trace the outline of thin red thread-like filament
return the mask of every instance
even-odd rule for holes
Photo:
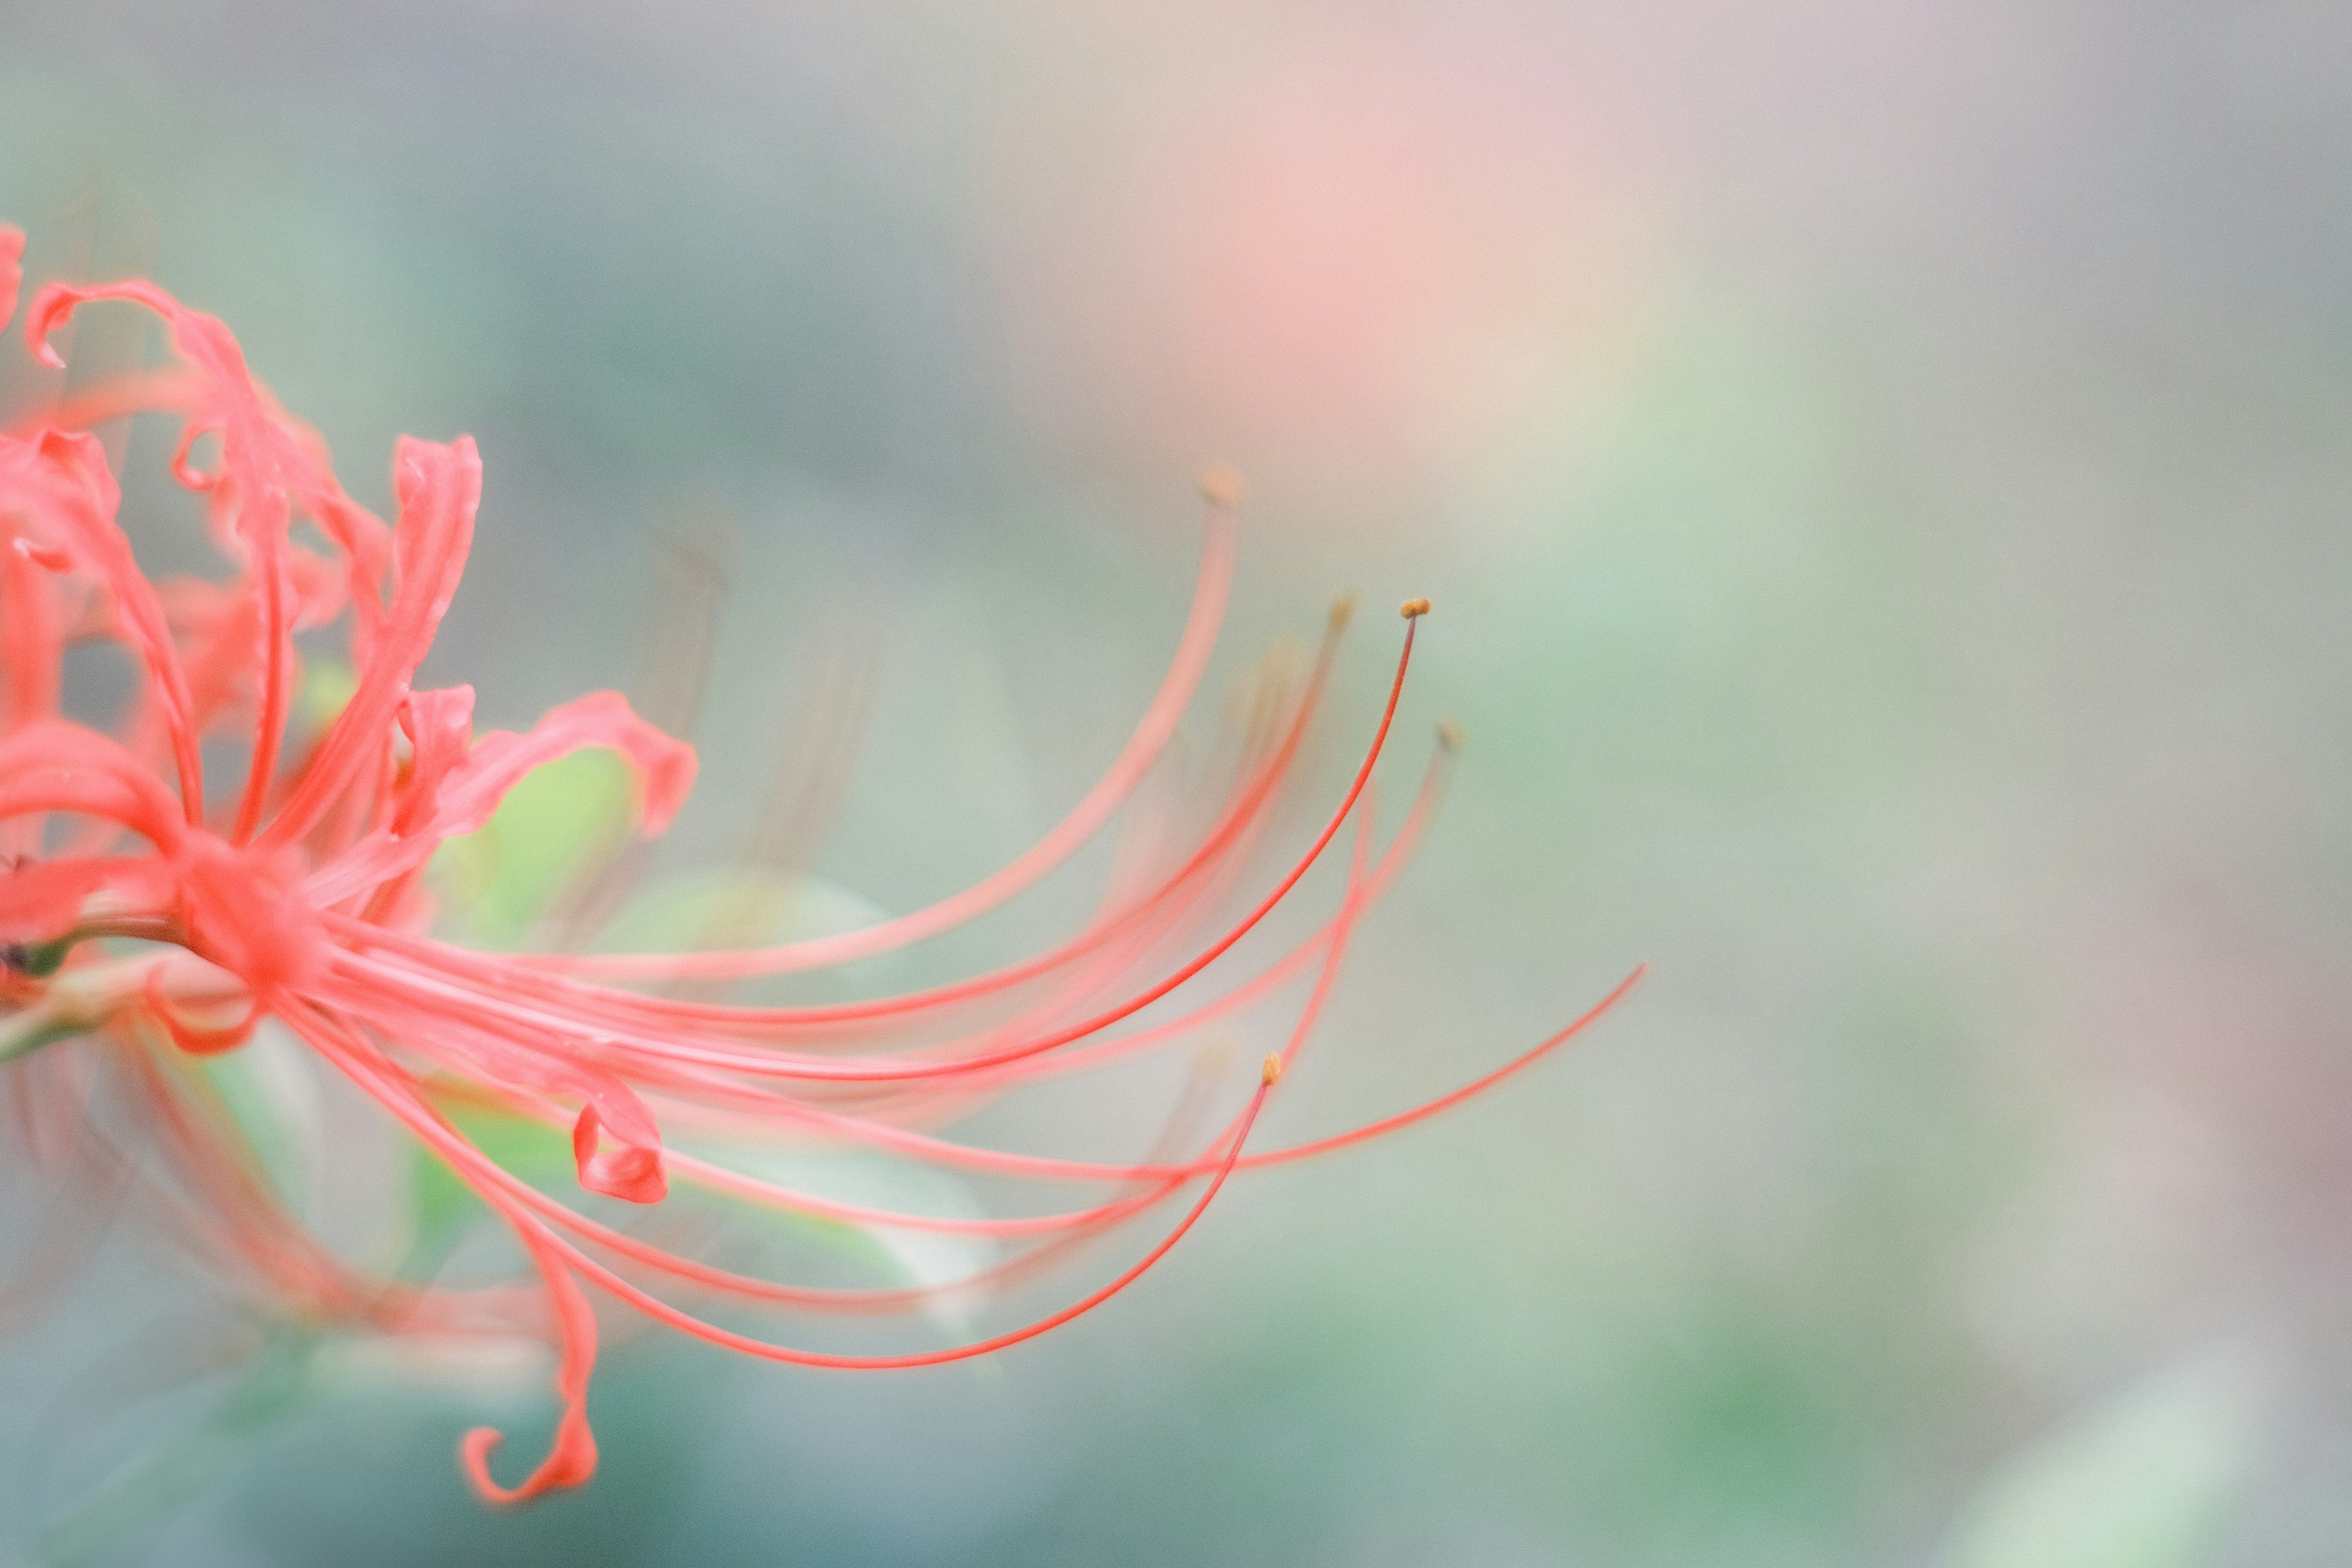
[[[1058,822],[1026,850],[962,890],[860,929],[809,941],[671,954],[481,953],[429,936],[431,858],[442,843],[490,824],[510,788],[540,766],[588,748],[617,755],[634,781],[639,840],[541,919],[583,943],[597,899],[627,888],[693,783],[695,752],[604,692],[562,704],[523,732],[477,732],[472,689],[414,684],[465,569],[482,489],[472,441],[399,443],[389,524],[350,500],[321,441],[255,381],[228,328],[144,281],[39,289],[24,315],[27,342],[52,365],[84,305],[134,306],[162,319],[179,363],[89,380],[0,433],[0,1047],[29,1148],[59,1178],[68,1228],[116,1204],[143,1215],[255,1305],[310,1327],[358,1325],[404,1336],[541,1336],[556,1351],[557,1432],[545,1456],[512,1486],[491,1475],[495,1430],[466,1434],[459,1462],[485,1499],[509,1504],[587,1479],[597,1459],[584,1405],[601,1334],[592,1297],[744,1354],[818,1368],[928,1366],[1018,1345],[1104,1303],[1160,1262],[1238,1173],[1339,1150],[1434,1116],[1527,1070],[1614,1006],[1641,971],[1559,1034],[1447,1093],[1374,1122],[1284,1148],[1248,1149],[1261,1111],[1324,1017],[1359,925],[1395,884],[1429,828],[1454,744],[1445,730],[1399,826],[1381,844],[1374,801],[1428,601],[1413,599],[1383,705],[1344,789],[1297,850],[1254,889],[1337,668],[1343,603],[1304,671],[1269,666],[1198,810],[1172,811],[1163,797],[1179,725],[1203,682],[1233,585],[1240,482],[1221,470],[1202,478],[1210,510],[1189,609],[1164,674],[1118,753]],[[208,1073],[281,1026],[445,1163],[514,1237],[528,1275],[476,1289],[382,1275],[339,1257],[302,1226]],[[1201,1061],[1157,1140],[1131,1161],[980,1148],[950,1134],[974,1109],[1047,1079],[1109,1068],[1276,1004],[1296,1009],[1247,1098],[1222,1121],[1206,1113],[1216,1075]],[[1191,1194],[1180,1218],[1105,1284],[1024,1325],[950,1347],[860,1356],[799,1349],[716,1324],[656,1292],[828,1312],[892,1311],[1015,1282]],[[905,949],[995,912],[1061,868],[1118,817],[1123,824],[1093,917],[1032,955],[911,992],[755,1006],[724,1000],[733,982],[835,967]],[[668,1200],[681,1187],[708,1201],[989,1244],[965,1279],[914,1285],[821,1286],[763,1278],[686,1255]],[[989,1217],[918,1214],[802,1191],[730,1156],[781,1139],[986,1176],[1094,1187],[1045,1212]],[[148,580],[121,524],[121,484],[92,427],[143,413],[179,422],[167,472],[196,498],[228,575]],[[502,1168],[459,1131],[466,1107],[539,1124],[569,1142],[572,1182],[652,1218],[632,1228]],[[102,638],[129,650],[140,679],[112,735],[62,717],[67,650]],[[1356,823],[1334,909],[1266,953],[1235,956],[1298,891],[1350,818]],[[297,715],[298,636],[347,626],[352,689],[331,719]],[[771,874],[805,865],[822,798],[756,850]],[[73,1254],[52,1225],[36,1247],[23,1302],[47,1292]],[[244,748],[236,789],[207,803],[205,748]],[[0,226],[0,324],[16,305],[23,237]],[[845,769],[818,757],[806,775],[829,798]],[[813,706],[829,734],[858,704]]]

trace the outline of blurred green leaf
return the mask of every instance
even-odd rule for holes
[[[478,831],[445,842],[434,859],[434,877],[468,937],[482,945],[509,949],[521,942],[543,910],[573,879],[602,859],[626,834],[635,801],[635,784],[625,763],[610,751],[590,750],[572,753],[534,769],[510,789],[489,821]]]
[[[562,1131],[491,1108],[458,1105],[444,1107],[445,1115],[478,1150],[511,1173],[538,1187],[557,1187],[574,1175],[575,1166],[568,1136]],[[478,1197],[439,1157],[420,1144],[414,1149],[410,1198],[419,1247],[446,1247],[459,1228],[488,1212]]]
[[[807,876],[783,876],[752,868],[728,868],[673,879],[633,901],[612,923],[596,945],[614,952],[671,952],[756,945],[815,938],[877,923],[887,917],[882,910],[836,884]]]
[[[1945,1559],[1950,1568],[2192,1568],[2217,1561],[2229,1521],[2252,1473],[2260,1434],[2260,1380],[2243,1357],[2224,1354],[2200,1358],[2159,1372],[2021,1452],[1996,1470],[1964,1510]]]
[[[944,1171],[876,1155],[849,1152],[811,1153],[733,1146],[694,1150],[701,1157],[743,1174],[835,1202],[943,1218],[979,1218],[985,1214],[967,1184]],[[799,1242],[815,1245],[911,1288],[949,1288],[993,1264],[997,1247],[986,1237],[846,1222],[749,1202],[738,1205],[743,1214]],[[961,1292],[948,1290],[924,1303],[924,1313],[954,1331],[967,1328],[967,1302]]]
[[[295,706],[299,720],[313,731],[323,731],[341,715],[358,689],[358,677],[355,668],[345,659],[330,657],[314,657],[306,663]]]

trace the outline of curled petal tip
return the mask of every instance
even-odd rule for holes
[[[1270,1054],[1265,1057],[1262,1065],[1261,1078],[1263,1086],[1270,1087],[1278,1081],[1283,1073],[1283,1064],[1279,1054]]]
[[[169,468],[175,479],[188,489],[200,492],[209,490],[216,482],[217,477],[196,467],[193,459],[194,445],[207,434],[219,434],[219,426],[214,423],[191,419],[184,428],[180,440],[169,462]]]
[[[587,1436],[584,1426],[575,1434],[568,1432],[558,1437],[557,1447],[540,1468],[516,1488],[502,1487],[489,1475],[488,1457],[502,1442],[503,1434],[491,1426],[471,1428],[460,1439],[458,1453],[461,1469],[479,1497],[490,1504],[509,1507],[524,1503],[552,1489],[580,1485],[593,1475],[598,1458],[593,1439]]]
[[[667,1194],[666,1173],[658,1151],[644,1149],[625,1149],[610,1152],[596,1152],[579,1164],[580,1183],[588,1190],[632,1203],[649,1205],[660,1203]]]
[[[23,326],[27,346],[37,362],[47,368],[63,370],[67,363],[49,341],[80,300],[79,293],[64,285],[51,283],[34,296]]]
[[[648,747],[643,773],[642,831],[648,837],[661,834],[670,826],[688,797],[698,769],[698,755],[692,745],[662,735],[658,738],[667,744]]]
[[[25,536],[18,535],[11,542],[11,547],[18,556],[54,574],[64,574],[71,569],[71,558],[62,551],[39,545]]]
[[[584,1189],[630,1202],[649,1205],[657,1203],[667,1196],[666,1172],[658,1145],[627,1142],[610,1152],[599,1148],[603,1122],[592,1106],[583,1110],[574,1124],[573,1147],[578,1177]]]
[[[467,1430],[460,1439],[458,1449],[460,1467],[468,1482],[485,1501],[496,1504],[510,1505],[522,1500],[521,1491],[500,1487],[488,1473],[488,1456],[502,1441],[502,1434],[494,1427],[479,1426]]]
[[[1227,510],[1237,509],[1245,492],[1245,484],[1234,469],[1223,464],[1212,464],[1202,470],[1195,480],[1201,495],[1212,506]]]
[[[1402,617],[1411,620],[1429,614],[1432,606],[1428,598],[1414,598],[1406,601],[1399,607]]]

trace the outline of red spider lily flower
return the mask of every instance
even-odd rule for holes
[[[600,1329],[590,1294],[720,1346],[803,1366],[880,1369],[944,1363],[1019,1342],[1098,1306],[1163,1258],[1235,1172],[1331,1151],[1420,1121],[1512,1075],[1571,1037],[1633,984],[1536,1048],[1443,1098],[1343,1134],[1275,1151],[1245,1147],[1262,1107],[1317,1022],[1358,919],[1395,879],[1433,809],[1451,745],[1442,740],[1396,838],[1375,852],[1367,804],[1427,602],[1412,601],[1388,702],[1349,786],[1308,847],[1233,924],[1194,933],[1244,872],[1325,687],[1343,610],[1303,683],[1260,706],[1228,788],[1188,842],[1124,867],[1100,914],[1073,936],[1024,962],[929,990],[826,1005],[751,1006],[714,999],[729,982],[863,961],[922,941],[991,910],[1055,869],[1129,804],[1171,739],[1208,664],[1234,562],[1234,485],[1213,475],[1206,543],[1191,613],[1164,681],[1113,766],[1053,831],[1004,868],[940,903],[844,934],[786,944],[658,955],[492,954],[436,939],[422,878],[437,847],[488,823],[509,790],[537,767],[586,748],[616,752],[635,780],[636,828],[657,835],[685,800],[696,757],[607,691],[556,708],[526,733],[474,733],[472,689],[412,685],[465,567],[481,485],[473,441],[399,443],[389,526],[343,492],[319,437],[277,406],[221,322],[138,281],[42,289],[25,314],[29,347],[53,367],[52,336],[85,303],[126,300],[161,317],[181,363],[76,390],[0,442],[0,1060],[11,1060],[36,1149],[106,1137],[83,1115],[96,1051],[136,1090],[170,1182],[123,1152],[96,1163],[150,1198],[275,1300],[312,1319],[415,1333],[536,1332],[554,1346],[561,1415],[549,1455],[511,1488],[491,1479],[495,1430],[476,1428],[459,1445],[464,1469],[484,1498],[509,1503],[589,1479],[597,1455],[583,1407]],[[535,1282],[472,1290],[373,1276],[320,1245],[267,1190],[228,1122],[185,1086],[189,1059],[242,1049],[272,1019],[381,1106],[512,1230]],[[851,1290],[777,1283],[682,1255],[564,1202],[492,1160],[459,1125],[469,1104],[567,1129],[580,1187],[632,1205],[660,1205],[676,1182],[730,1199],[835,1221],[1008,1241],[1017,1249],[959,1286]],[[1121,1164],[1016,1154],[954,1141],[942,1129],[992,1096],[1163,1046],[1311,975],[1307,1000],[1248,1097],[1202,1143]],[[706,1321],[672,1296],[840,1312],[908,1308],[946,1289],[1003,1283],[1189,1192],[1182,1215],[1108,1284],[1032,1323],[950,1349],[856,1356],[795,1350]],[[740,1141],[781,1133],[965,1171],[1111,1186],[1109,1198],[1019,1218],[945,1218],[842,1202],[765,1180],[665,1140],[665,1131]],[[118,522],[119,488],[91,425],[136,411],[180,421],[172,474],[200,499],[226,579],[147,578]],[[1223,993],[1141,1026],[1129,1022],[1226,957],[1296,887],[1354,815],[1357,824],[1339,905],[1307,939]],[[114,734],[61,716],[64,650],[94,638],[128,648],[140,679]],[[298,717],[299,633],[345,623],[356,683],[338,713],[313,732]],[[15,311],[23,236],[0,227],[0,327]],[[205,748],[244,754],[240,780],[222,791],[206,776]]]

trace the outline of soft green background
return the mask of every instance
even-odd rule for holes
[[[475,563],[427,677],[476,682],[493,723],[634,675],[666,520],[716,507],[739,531],[703,777],[669,865],[722,859],[790,742],[770,721],[842,626],[879,653],[874,721],[820,869],[882,908],[908,908],[1001,864],[1110,756],[1174,635],[1191,568],[1192,466],[1227,456],[1255,480],[1234,623],[1197,752],[1256,651],[1351,586],[1370,605],[1310,787],[1327,797],[1376,699],[1400,597],[1433,598],[1401,763],[1445,712],[1471,737],[1440,831],[1365,937],[1325,1037],[1275,1115],[1302,1137],[1431,1093],[1538,1037],[1646,958],[1653,979],[1586,1047],[1493,1100],[1391,1142],[1244,1183],[1145,1286],[1084,1322],[983,1366],[856,1378],[750,1365],[648,1336],[609,1350],[593,1406],[605,1460],[593,1489],[507,1517],[466,1496],[449,1446],[487,1408],[529,1447],[546,1420],[533,1384],[351,1383],[226,1449],[199,1501],[115,1551],[121,1563],[1538,1563],[2143,1568],[2334,1563],[2352,1552],[2347,783],[2352,293],[2352,12],[2325,4],[1632,5],[594,4],[0,5],[0,215],[30,226],[36,275],[78,265],[137,266],[238,328],[257,371],[333,440],[348,483],[378,499],[393,436],[476,434],[489,476]],[[27,1552],[44,1518],[188,1417],[160,1345],[205,1332],[203,1289],[122,1247],[70,1309],[5,1352],[0,1542]],[[991,1128],[1036,1147],[1117,1147],[1164,1089],[1140,1079],[1054,1097]],[[1085,875],[885,977],[912,981],[1019,951],[1084,908]]]

